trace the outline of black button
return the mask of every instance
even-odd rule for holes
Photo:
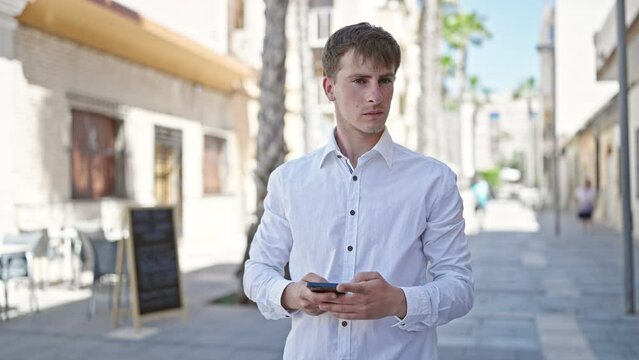
[[[350,213],[351,215],[355,215],[355,211],[353,210],[351,210]]]
[[[342,321],[341,325],[343,326],[341,327],[346,327],[348,325],[347,321]]]
[[[347,248],[347,249],[349,252],[353,250],[353,247],[349,245]]]
[[[337,156],[339,160],[340,158],[341,160],[342,156],[338,154]]]
[[[352,177],[353,181],[357,181],[358,177],[356,176],[354,176]]]

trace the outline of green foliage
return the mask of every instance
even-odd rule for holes
[[[484,27],[484,19],[475,12],[461,12],[456,6],[454,11],[450,11],[445,14],[443,18],[442,35],[445,40],[452,49],[461,49],[465,48],[470,44],[478,46],[482,44],[483,41],[492,37],[492,34]]]
[[[477,172],[487,181],[491,188],[497,188],[501,185],[501,181],[500,176],[501,167],[495,167],[495,168],[479,171]]]
[[[442,37],[448,48],[448,54],[443,55],[441,59],[444,78],[449,78],[453,77],[457,74],[462,74],[465,78],[466,70],[466,59],[469,46],[480,46],[484,40],[490,39],[492,35],[484,25],[485,19],[474,12],[465,12],[461,10],[457,1],[442,1],[442,10],[443,10],[441,31]]]
[[[535,96],[537,91],[537,87],[535,78],[531,76],[520,83],[514,93],[513,96],[514,99],[527,99]]]
[[[450,54],[446,54],[440,58],[440,60],[442,68],[443,75],[446,77],[450,77],[454,76],[456,66],[457,66],[456,62]]]
[[[490,96],[492,92],[489,88],[485,87],[477,75],[473,75],[468,78],[468,84],[471,97],[475,106],[481,106],[489,102],[490,102]]]

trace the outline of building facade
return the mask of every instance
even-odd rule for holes
[[[597,205],[594,216],[596,221],[618,229],[622,227],[622,215],[621,204],[622,196],[630,196],[634,224],[638,222],[639,200],[639,121],[639,91],[637,85],[639,81],[639,0],[626,0],[627,58],[629,129],[629,146],[630,194],[624,195],[621,191],[621,159],[618,95],[610,96],[609,100],[593,113],[585,124],[570,139],[563,148],[562,161],[562,168],[565,179],[562,183],[563,201],[564,208],[574,208],[574,201],[571,197],[574,192],[574,188],[582,184],[585,178],[590,178],[598,192]],[[605,10],[606,17],[594,35],[595,65],[593,72],[601,83],[608,84],[618,82],[617,63],[617,51],[616,9],[613,3]]]
[[[611,99],[616,90],[616,84],[609,82],[598,82],[596,77],[595,50],[592,41],[594,35],[614,1],[608,0],[590,3],[586,6],[579,0],[558,0],[555,7],[548,6],[545,11],[540,30],[540,38],[538,46],[540,58],[541,121],[543,125],[543,148],[542,175],[540,179],[540,185],[545,195],[545,204],[552,204],[553,175],[552,170],[553,148],[552,144],[555,128],[558,141],[559,174],[558,179],[560,204],[564,209],[573,205],[574,184],[583,183],[584,179],[573,179],[578,174],[586,174],[592,171],[587,169],[576,171],[574,167],[565,168],[561,152],[562,147],[569,143],[569,139],[588,122],[592,120],[592,116]],[[579,143],[575,141],[572,146]]]
[[[220,254],[220,260],[240,260],[246,242],[243,236],[245,215],[244,192],[249,143],[246,83],[254,82],[255,74],[250,67],[225,54],[227,34],[225,22],[209,30],[215,36],[206,41],[193,35],[200,32],[175,24],[163,25],[146,17],[145,11],[162,8],[157,2],[126,1],[128,6],[109,1],[63,0],[41,0],[36,2],[18,1],[0,1],[2,51],[0,55],[1,97],[0,164],[7,175],[0,185],[0,233],[45,228],[54,231],[86,222],[98,222],[108,234],[119,237],[125,225],[124,215],[128,206],[171,206],[175,207],[181,242],[195,242],[212,249],[222,244],[236,243],[231,253]],[[181,4],[180,11],[201,18],[203,1]]]
[[[631,206],[633,214],[633,221],[636,225],[639,218],[639,173],[639,163],[639,100],[639,28],[639,0],[625,0],[626,17],[625,21],[627,42],[627,75],[628,87],[627,91],[630,182],[630,188]],[[611,101],[611,106],[615,107],[608,112],[613,114],[614,121],[609,121],[611,129],[615,129],[613,134],[601,134],[601,141],[607,141],[603,146],[603,155],[609,157],[604,159],[606,166],[603,167],[605,171],[601,178],[615,180],[608,183],[608,187],[604,193],[600,194],[600,202],[606,204],[604,211],[617,216],[613,224],[621,228],[621,203],[620,198],[625,195],[621,194],[620,177],[620,132],[619,128],[617,95]],[[617,60],[617,28],[616,7],[612,6],[608,9],[606,18],[594,37],[594,43],[596,50],[596,76],[598,81],[605,82],[618,81]],[[599,112],[605,112],[605,108]]]

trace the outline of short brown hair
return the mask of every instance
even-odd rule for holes
[[[355,53],[365,59],[370,59],[378,66],[393,67],[395,73],[400,66],[401,58],[401,51],[399,45],[392,35],[380,27],[374,26],[366,22],[347,26],[340,29],[331,35],[324,46],[322,60],[324,76],[332,77],[336,74],[340,67],[340,60],[344,54],[353,49]]]

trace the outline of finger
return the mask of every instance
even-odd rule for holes
[[[305,308],[303,309],[305,313],[315,316],[321,315],[322,314],[327,312],[316,307],[312,307],[310,308]]]
[[[306,298],[311,302],[315,304],[318,304],[324,302],[329,302],[333,300],[337,299],[338,295],[334,293],[316,293],[311,291],[307,289],[308,291],[307,296]]]
[[[319,309],[323,311],[327,311],[333,313],[344,314],[357,313],[359,307],[354,305],[333,304],[327,303],[323,303],[319,305]]]
[[[380,274],[377,272],[360,272],[355,275],[353,282],[362,282],[382,278]]]
[[[352,293],[365,293],[366,289],[366,287],[364,283],[342,283],[337,286],[337,290],[340,292],[347,293],[351,292]]]
[[[359,295],[352,293],[348,294],[339,294],[334,298],[323,301],[323,303],[336,304],[350,304],[348,305],[361,304],[362,300],[361,296],[363,295]]]
[[[325,278],[321,277],[321,276],[311,272],[311,273],[306,274],[302,279],[303,281],[310,282],[328,282]]]

